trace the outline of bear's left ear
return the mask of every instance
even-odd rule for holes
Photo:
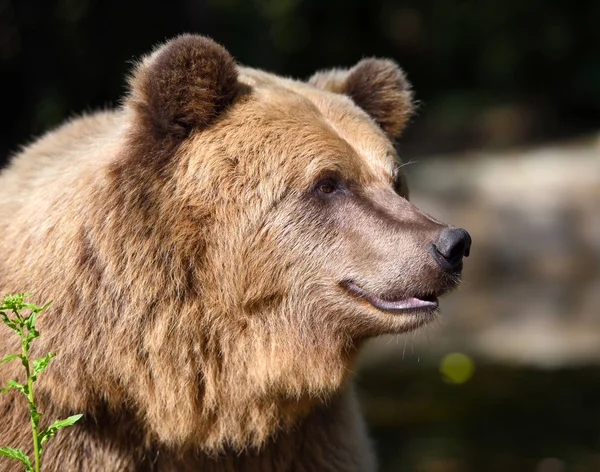
[[[361,108],[369,114],[392,139],[398,137],[412,113],[414,106],[412,99],[411,87],[403,72],[395,62],[387,59],[368,58],[361,61],[351,69],[347,70],[336,69],[318,72],[309,79],[309,83],[324,90],[347,95]]]
[[[237,92],[237,67],[231,55],[221,46],[212,40],[203,36],[186,34],[173,39],[157,49],[138,64],[130,80],[130,91],[124,105],[134,110],[136,122],[142,126],[144,133],[160,140],[166,138],[183,139],[192,128],[204,128],[219,115],[234,98]]]

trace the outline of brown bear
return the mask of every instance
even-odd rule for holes
[[[0,177],[0,292],[36,291],[32,302],[55,301],[37,320],[42,337],[33,343],[33,356],[52,351],[58,354],[36,384],[43,422],[77,413],[85,415],[77,424],[58,433],[42,456],[44,471],[374,471],[374,460],[352,391],[351,370],[362,342],[376,335],[411,331],[435,318],[438,296],[456,286],[471,241],[466,231],[440,223],[412,206],[393,143],[412,111],[411,90],[400,68],[390,60],[364,59],[351,69],[317,73],[306,83],[237,65],[225,49],[206,37],[183,35],[162,45],[136,65],[123,107],[75,119],[36,141],[14,157]],[[26,402],[10,392],[0,397],[0,443],[31,451]],[[6,329],[0,334],[0,353],[18,351],[17,337]],[[21,377],[22,366],[12,362],[0,366],[0,381]],[[2,458],[0,470],[21,470],[18,462]]]

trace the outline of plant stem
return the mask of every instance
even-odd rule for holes
[[[27,395],[30,405],[34,405],[33,386],[33,379],[30,373],[30,369],[28,353],[29,349],[29,343],[24,340],[22,347],[24,356],[26,360],[26,367],[28,386],[28,395]],[[38,439],[37,426],[34,418],[31,412],[31,406],[30,408],[30,420],[32,428],[33,443],[34,447],[35,468],[35,472],[40,472],[40,459]],[[25,336],[25,329],[23,329],[23,333]]]
[[[38,439],[37,429],[32,416],[31,420],[33,441],[34,446],[35,466],[35,472],[40,472],[40,456],[39,452]],[[32,405],[34,401],[33,396],[32,385],[33,385],[31,377],[28,377],[28,393],[29,391],[28,397]]]

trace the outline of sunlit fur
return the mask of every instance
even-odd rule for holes
[[[36,291],[33,302],[55,301],[37,321],[42,337],[34,342],[33,355],[52,351],[58,354],[35,386],[45,421],[81,411],[84,420],[60,433],[44,454],[45,471],[105,470],[134,471],[232,470],[363,471],[376,467],[353,396],[349,374],[362,341],[377,334],[405,332],[428,321],[424,314],[387,314],[349,295],[340,284],[349,277],[378,294],[440,293],[451,287],[425,249],[442,226],[393,192],[391,180],[398,160],[389,137],[398,134],[411,110],[409,86],[394,62],[372,59],[347,73],[353,87],[332,90],[323,72],[313,85],[238,66],[224,48],[203,37],[182,35],[137,64],[121,109],[76,118],[23,149],[0,176],[0,292]],[[0,443],[29,449],[26,404],[9,393],[0,399]],[[353,191],[333,202],[322,201],[310,190],[320,174],[333,171],[352,184]],[[0,353],[17,351],[16,335],[1,331]],[[0,381],[20,377],[20,364],[10,363],[0,366]],[[17,464],[2,460],[0,470],[19,470]],[[344,72],[336,71],[336,84],[344,84]]]

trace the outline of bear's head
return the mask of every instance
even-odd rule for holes
[[[278,429],[290,426],[316,402],[324,401],[341,390],[362,340],[382,334],[407,332],[435,318],[438,296],[455,286],[470,243],[466,231],[448,227],[423,213],[409,202],[406,184],[394,144],[412,111],[411,90],[402,72],[392,60],[364,59],[351,69],[318,73],[305,83],[238,66],[226,50],[208,38],[185,34],[163,45],[136,66],[123,107],[123,143],[108,172],[109,189],[98,198],[111,199],[109,214],[99,228],[107,234],[97,248],[111,260],[118,287],[105,295],[121,301],[119,336],[129,335],[130,345],[121,347],[122,364],[111,368],[126,405],[137,405],[156,436],[166,442],[201,444],[208,449],[259,445]]]

